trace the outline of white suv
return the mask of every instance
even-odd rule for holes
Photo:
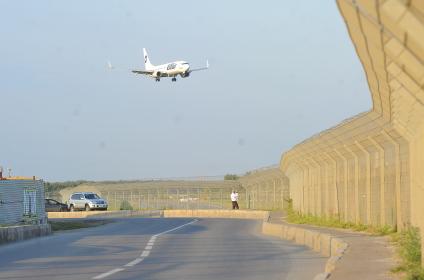
[[[107,210],[108,206],[108,204],[106,200],[99,197],[96,193],[88,192],[76,192],[78,193],[73,193],[68,201],[68,207],[70,211],[81,210],[89,211],[92,210]]]

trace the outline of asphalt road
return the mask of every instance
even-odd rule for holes
[[[251,220],[207,219],[154,219],[130,218],[102,226],[55,234],[51,236],[33,239],[17,243],[0,246],[0,279],[113,279],[179,279],[183,280],[254,279],[260,280],[281,279],[311,280],[317,274],[323,271],[326,259],[302,246],[260,234],[260,222]]]

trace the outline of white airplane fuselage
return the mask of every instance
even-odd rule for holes
[[[189,71],[190,67],[188,62],[184,61],[176,61],[170,63],[159,65],[149,68],[147,69],[154,71],[150,76],[153,78],[162,77],[174,77],[180,74],[183,78]]]

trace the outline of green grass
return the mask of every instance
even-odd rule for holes
[[[361,224],[357,224],[350,222],[346,222],[342,221],[339,217],[321,217],[308,214],[307,215],[301,214],[295,211],[292,206],[292,202],[288,200],[288,205],[286,209],[287,215],[287,220],[289,223],[300,224],[305,224],[326,227],[349,229],[356,231],[367,232],[371,234],[380,236],[392,234],[396,231],[395,228],[388,226],[379,227]]]
[[[112,221],[100,220],[86,220],[84,221],[49,221],[50,224],[53,232],[54,231],[71,230],[85,228],[98,226],[106,224]]]
[[[392,240],[397,246],[397,251],[400,258],[401,262],[398,266],[391,270],[396,273],[401,273],[405,276],[404,279],[407,280],[424,280],[424,270],[421,265],[421,245],[420,234],[418,229],[411,226],[410,228],[392,235]]]

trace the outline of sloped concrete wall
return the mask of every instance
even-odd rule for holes
[[[401,229],[410,224],[420,227],[424,231],[424,121],[424,2],[415,0],[408,1],[396,0],[336,0],[357,53],[365,71],[374,107],[370,111],[360,114],[297,145],[282,156],[280,167],[290,180],[290,195],[297,210],[303,213],[308,213],[320,216],[337,216],[346,221],[382,226],[387,224]]]

